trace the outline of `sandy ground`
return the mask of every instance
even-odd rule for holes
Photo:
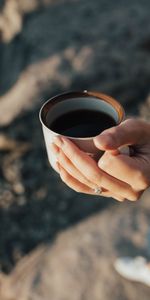
[[[144,102],[149,92],[150,68],[150,20],[149,16],[150,6],[149,1],[96,1],[62,1],[36,8],[33,12],[21,14],[22,22],[17,33],[11,35],[9,42],[4,40],[0,43],[0,114],[3,119],[7,118],[7,111],[12,113],[15,106],[14,87],[17,99],[23,99],[27,94],[26,101],[32,105],[23,104],[6,124],[1,124],[0,135],[0,258],[0,267],[3,272],[9,273],[21,258],[42,243],[48,242],[52,243],[60,232],[73,226],[80,221],[86,222],[86,218],[96,213],[101,217],[102,212],[107,209],[110,214],[112,210],[118,209],[118,205],[114,200],[87,196],[77,194],[65,186],[48,164],[41,130],[38,118],[38,112],[41,104],[48,98],[63,91],[76,89],[80,90],[84,89],[99,90],[115,97],[123,104],[128,115],[139,115],[141,111],[141,106]],[[30,93],[32,86],[27,78],[35,78],[34,94]],[[134,233],[128,244],[128,254],[133,253],[132,248]],[[21,81],[25,82],[26,92],[19,89]],[[104,294],[102,298],[94,296],[90,299],[108,299],[108,295]],[[44,71],[45,61],[48,65],[47,75],[43,77]],[[128,206],[123,206],[119,210],[123,215],[126,208],[128,214]],[[142,290],[144,300],[148,300],[147,291]],[[128,293],[128,298],[122,294],[122,299],[134,300]],[[103,220],[103,231],[108,220],[106,216]],[[69,299],[64,296],[57,298],[57,293],[53,299]],[[138,244],[134,249],[139,253],[141,249]],[[121,240],[121,250],[125,244],[125,240]],[[76,295],[75,300],[86,299]],[[9,99],[7,106],[3,104],[6,98]],[[145,248],[144,253],[149,254],[149,249]],[[5,3],[1,3],[1,13]],[[115,300],[120,300],[118,295]]]

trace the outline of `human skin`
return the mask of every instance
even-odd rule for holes
[[[142,194],[150,185],[150,123],[147,122],[140,119],[128,119],[119,125],[106,130],[93,139],[95,146],[99,149],[104,151],[104,153],[97,164],[93,159],[80,149],[68,139],[63,137],[56,137],[51,147],[51,149],[57,156],[58,163],[57,164],[58,171],[63,182],[77,192],[88,194],[96,195],[95,190],[99,187],[103,189],[101,195],[107,197],[111,197],[119,201],[123,201],[126,199],[132,201],[138,200]],[[126,145],[130,145],[132,148],[132,156],[121,154],[119,148]]]

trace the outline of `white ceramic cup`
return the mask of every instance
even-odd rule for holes
[[[107,95],[98,92],[86,91],[81,92],[70,92],[58,95],[50,99],[41,107],[39,115],[42,126],[46,147],[49,161],[52,167],[56,170],[56,164],[57,158],[51,150],[50,145],[52,143],[55,136],[63,136],[55,132],[50,129],[52,122],[60,116],[71,111],[81,110],[82,109],[86,109],[103,112],[111,116],[115,120],[116,125],[120,124],[123,120],[125,115],[124,110],[120,103],[111,97]],[[79,138],[67,136],[70,140],[74,142],[79,148],[87,153],[91,156],[97,161],[102,156],[103,152],[96,148],[93,141],[93,137]]]

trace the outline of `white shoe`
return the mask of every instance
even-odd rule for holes
[[[148,267],[146,259],[143,257],[138,257],[134,258],[128,257],[121,257],[123,258],[119,258],[115,261],[114,266],[116,270],[120,275],[129,280],[140,282],[150,286],[150,267]]]

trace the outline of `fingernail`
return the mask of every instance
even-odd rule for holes
[[[59,147],[61,148],[63,146],[63,142],[61,138],[59,137],[55,137],[53,140],[54,144],[55,144]]]
[[[113,147],[114,143],[112,136],[109,134],[102,134],[100,135],[94,139],[96,145],[98,146],[102,146],[102,148],[106,148],[110,147],[109,148]]]

